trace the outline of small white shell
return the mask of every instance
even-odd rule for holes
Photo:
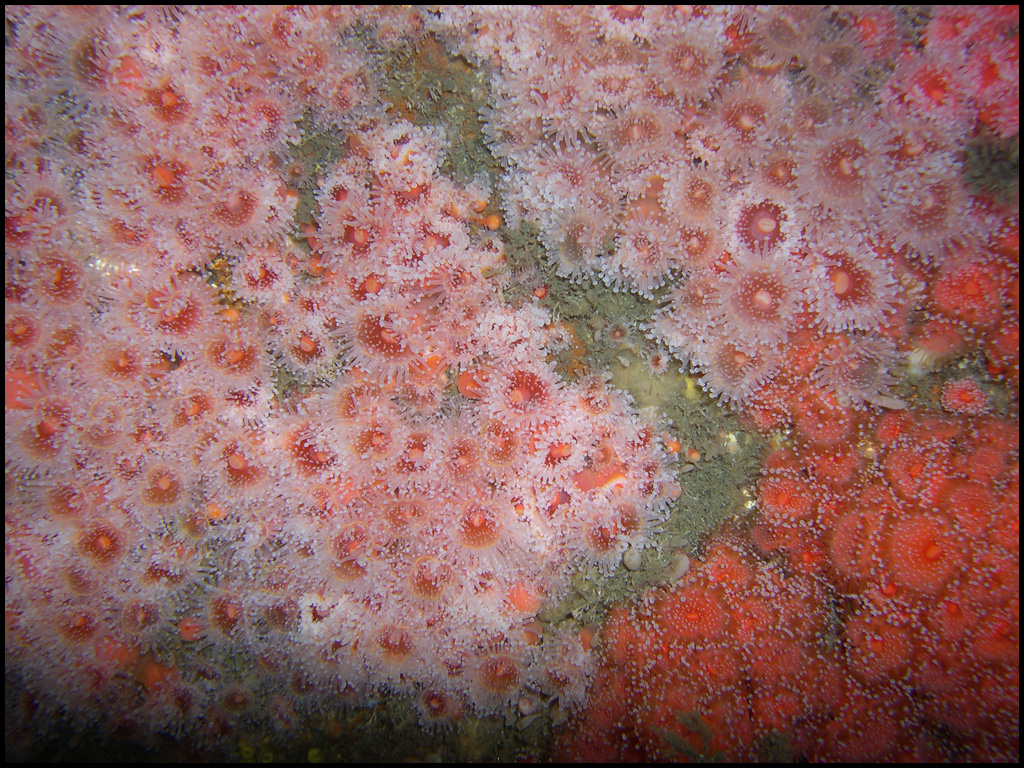
[[[642,555],[641,551],[630,546],[622,555],[622,561],[627,570],[632,571],[637,571],[641,567],[642,561]]]
[[[676,582],[683,578],[689,571],[691,564],[691,559],[684,553],[678,553],[670,564],[667,574],[669,582]]]

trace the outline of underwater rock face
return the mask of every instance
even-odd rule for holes
[[[1018,204],[1007,144],[1018,141],[1017,9],[611,8],[7,9],[5,242],[6,718],[10,754],[56,727],[234,750],[241,735],[268,729],[284,742],[306,733],[319,712],[407,699],[427,732],[458,728],[472,715],[561,725],[556,748],[567,758],[756,757],[772,737],[807,759],[1010,758],[1018,753]],[[727,531],[671,538],[701,514],[698,477],[738,445],[733,427],[704,428],[720,415],[773,445],[756,488],[738,473]],[[629,585],[653,583],[663,553],[669,585],[608,606]],[[682,403],[699,404],[707,423],[670,426]],[[635,315],[612,316],[627,298]]]

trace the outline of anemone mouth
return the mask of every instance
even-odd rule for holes
[[[339,325],[334,334],[340,340],[346,364],[364,371],[367,375],[387,381],[406,378],[418,358],[413,347],[414,339],[407,331],[411,308],[403,307],[401,303],[383,300],[362,302],[347,321]]]
[[[527,414],[534,413],[547,406],[551,399],[550,386],[541,376],[534,372],[527,370],[517,369],[508,374],[502,393],[502,404],[511,412],[521,416]]]
[[[751,250],[769,251],[781,243],[791,227],[790,216],[782,204],[767,198],[748,203],[740,207],[736,219],[736,237],[741,245]]]
[[[864,53],[860,36],[846,30],[827,39],[817,40],[815,45],[808,46],[799,57],[806,67],[800,74],[800,79],[809,84],[815,93],[842,94],[848,93],[863,76],[867,59]]]
[[[670,176],[666,181],[664,194],[667,207],[672,215],[681,225],[697,228],[713,228],[718,224],[725,201],[723,190],[723,182],[719,174],[705,168],[685,168]]]
[[[674,35],[655,42],[653,46],[654,54],[651,61],[652,71],[663,80],[681,103],[689,104],[705,100],[711,95],[724,68],[723,45],[719,38],[722,30],[710,24],[695,24],[682,36]]]
[[[280,242],[292,220],[297,199],[279,195],[280,182],[269,175],[252,172],[232,171],[216,182],[209,182],[209,190],[205,194],[205,219],[208,230],[219,243],[228,248],[238,248],[258,246],[268,242]]]
[[[216,334],[213,339],[207,343],[205,351],[206,360],[216,377],[228,385],[243,385],[258,381],[265,367],[264,351],[254,340],[228,333]]]
[[[813,375],[814,380],[835,395],[841,405],[856,403],[866,403],[880,407],[896,410],[907,407],[904,402],[893,396],[892,391],[898,380],[892,372],[899,360],[899,355],[892,343],[882,336],[859,334],[841,337],[823,353],[821,362]]]
[[[558,376],[550,366],[512,365],[493,372],[487,384],[487,391],[481,403],[489,416],[514,429],[532,429],[550,421],[556,414],[562,399],[562,388]]]
[[[711,113],[703,120],[699,133],[701,140],[716,148],[717,155],[729,163],[740,163],[759,162],[769,151],[780,127],[786,123],[790,110],[790,97],[787,91],[767,82],[749,80],[726,87],[715,98]]]
[[[448,588],[455,580],[455,573],[451,566],[435,557],[428,555],[423,555],[416,559],[410,571],[409,582],[414,594],[424,600],[439,600]]]
[[[895,193],[895,204],[887,208],[887,223],[894,236],[895,243],[926,263],[932,263],[951,253],[956,244],[970,244],[978,238],[978,225],[971,213],[973,206],[959,180],[951,176],[928,176],[916,173],[905,175]]]
[[[604,263],[602,271],[605,282],[615,288],[624,287],[635,291],[646,298],[653,298],[653,291],[663,285],[668,277],[680,266],[680,251],[677,233],[657,218],[633,214],[622,223],[617,239],[615,250]]]
[[[243,630],[246,617],[244,607],[239,596],[232,594],[225,593],[214,596],[209,605],[209,618],[210,626],[223,636],[230,637],[235,635]]]
[[[597,268],[597,256],[604,251],[606,239],[612,231],[613,221],[610,215],[601,207],[584,206],[570,213],[563,213],[556,216],[552,225],[545,230],[544,241],[548,251],[555,261],[557,274],[573,281],[580,281],[593,275]]]
[[[160,465],[153,468],[145,475],[139,493],[139,499],[146,507],[155,507],[163,509],[172,509],[184,502],[186,495],[186,485],[184,476],[176,469],[168,465]]]
[[[226,435],[223,440],[219,440],[211,446],[210,454],[204,463],[214,481],[210,487],[221,486],[219,492],[229,496],[237,496],[241,498],[252,498],[265,488],[270,476],[270,472],[251,436],[233,435]],[[218,491],[212,490],[214,494],[219,495]]]
[[[489,419],[480,427],[480,433],[485,445],[484,454],[486,460],[493,466],[497,468],[511,467],[521,455],[523,450],[523,444],[517,432],[506,424],[497,419]]]
[[[368,560],[373,556],[375,543],[371,531],[363,523],[354,522],[343,526],[329,538],[327,545],[331,560],[330,566],[335,577],[342,581],[350,581],[359,579],[365,574]]]
[[[791,257],[778,252],[768,255],[759,251],[744,250],[738,253],[726,267],[718,285],[720,301],[718,313],[727,337],[734,339],[739,346],[757,347],[763,345],[774,347],[785,341],[793,327],[804,300],[800,279],[802,269]]]
[[[107,521],[100,520],[94,523],[80,534],[76,542],[76,547],[79,552],[93,562],[100,566],[109,566],[121,559],[127,552],[128,548],[127,537],[123,531]]]
[[[720,398],[723,403],[739,406],[749,401],[758,389],[773,377],[778,370],[780,362],[778,354],[770,348],[746,345],[742,347],[722,339],[716,339],[693,358],[702,374],[701,383],[710,396]]]
[[[495,501],[488,504],[471,501],[461,511],[458,524],[458,536],[460,541],[465,547],[476,550],[490,549],[500,540],[503,528],[500,512],[495,507]]]
[[[809,138],[805,149],[801,152],[797,167],[797,188],[803,201],[811,201],[842,221],[855,222],[868,213],[875,217],[883,211],[883,191],[888,155],[893,147],[893,131],[880,121],[862,119],[848,122],[835,121],[820,128],[816,136]]]
[[[530,152],[528,159],[530,172],[525,175],[522,193],[534,207],[544,208],[548,207],[577,209],[583,206],[601,206],[610,194],[608,169],[603,159],[591,145],[572,140],[545,144]]]
[[[472,485],[480,479],[484,470],[485,452],[476,436],[464,435],[452,435],[444,449],[443,465],[451,481],[458,486]]]
[[[327,445],[327,440],[317,433],[317,425],[308,419],[291,429],[286,436],[286,452],[297,475],[302,478],[331,477],[340,470],[339,456]]]
[[[707,270],[702,270],[692,275],[683,285],[672,290],[666,298],[665,305],[653,316],[648,333],[664,341],[681,360],[685,361],[707,345],[717,335],[713,324],[708,322],[708,318],[716,317],[721,307],[717,276]]]
[[[285,255],[268,248],[251,250],[237,268],[233,288],[241,298],[251,301],[272,301],[291,292],[294,285],[294,273],[285,260]],[[298,255],[293,252],[286,255],[294,257]]]
[[[680,123],[666,109],[644,106],[631,106],[618,111],[600,130],[598,138],[600,146],[615,168],[622,170],[631,169],[649,162],[672,148],[675,140],[674,125]]]
[[[81,299],[89,286],[85,273],[80,263],[71,258],[55,253],[49,253],[42,257],[36,268],[36,289],[41,296],[54,305],[64,305],[73,303]]]
[[[941,394],[941,402],[945,410],[951,413],[959,413],[971,415],[980,415],[989,410],[990,403],[988,395],[980,388],[973,378],[950,379],[943,387]]]
[[[829,331],[877,330],[895,310],[900,290],[890,265],[875,255],[868,244],[858,239],[846,245],[834,239],[815,250],[819,261],[815,269],[810,291],[811,306],[823,327]]]
[[[484,660],[479,669],[479,682],[483,689],[489,693],[499,695],[507,694],[518,686],[521,674],[520,666],[513,657],[504,654],[490,656]]]

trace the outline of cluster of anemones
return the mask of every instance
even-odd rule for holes
[[[481,10],[442,11],[432,21],[461,52],[497,64],[492,79],[498,105],[484,116],[491,145],[507,166],[505,204],[511,221],[534,219],[560,275],[577,281],[598,276],[611,286],[665,301],[650,330],[699,371],[708,392],[728,402],[747,403],[780,370],[783,342],[802,329],[849,336],[831,347],[814,378],[841,401],[895,405],[890,393],[906,318],[896,311],[907,299],[908,269],[945,272],[967,250],[991,245],[983,229],[987,203],[970,195],[965,180],[963,147],[982,125],[998,122],[988,104],[1016,83],[1013,15],[987,8],[963,13],[937,11],[921,51],[911,48],[911,21],[872,10],[687,9],[578,9],[572,34],[566,31],[566,13],[493,13]],[[850,99],[856,83],[867,97]]]
[[[218,253],[235,255],[269,241],[279,243],[292,225],[297,196],[283,175],[288,143],[299,140],[302,110],[315,105],[323,121],[346,128],[362,124],[381,112],[365,54],[341,38],[355,18],[322,10],[272,9],[256,12],[241,8],[211,10],[204,13],[145,11],[126,13],[107,8],[87,17],[63,10],[17,11],[11,15],[12,39],[8,51],[8,80],[29,96],[53,125],[43,142],[18,141],[15,165],[22,171],[8,194],[8,213],[17,219],[38,218],[30,213],[41,184],[55,191],[47,194],[48,205],[66,219],[75,215],[78,240],[86,233],[110,269],[204,267]],[[59,163],[80,169],[74,197],[50,168]],[[345,103],[319,104],[337,90],[346,93]],[[78,99],[73,106],[57,97],[64,88]],[[50,149],[54,141],[69,145],[55,155]]]
[[[677,587],[650,591],[634,604],[616,609],[601,632],[606,652],[590,704],[560,741],[563,755],[580,760],[598,754],[625,759],[701,758],[753,759],[767,734],[783,734],[791,758],[892,760],[906,757],[1001,759],[1016,755],[1019,632],[1016,619],[1019,572],[1017,530],[1018,438],[1011,424],[994,418],[975,420],[906,410],[854,424],[845,438],[816,435],[770,455],[757,491],[758,513],[744,542],[737,530],[718,535]]]
[[[84,28],[69,15],[25,8],[9,16],[8,79],[51,111],[74,103],[75,137],[17,131],[8,164],[6,345],[7,673],[25,695],[7,699],[9,732],[35,729],[43,713],[145,734],[190,732],[212,745],[246,721],[290,731],[311,711],[339,698],[359,704],[384,691],[411,695],[425,723],[445,724],[466,711],[513,711],[521,697],[576,708],[584,698],[593,655],[571,627],[546,627],[537,614],[563,595],[572,569],[589,564],[608,574],[630,552],[646,548],[677,491],[664,425],[597,376],[566,382],[548,359],[565,337],[538,302],[513,307],[501,301],[503,249],[482,214],[490,193],[482,182],[459,188],[439,172],[446,143],[444,130],[382,120],[361,53],[340,36],[356,18],[317,10],[104,11]],[[323,125],[352,131],[351,151],[324,177],[306,250],[292,238],[297,200],[284,160],[305,108]]]
[[[366,702],[383,690],[408,694],[424,723],[443,726],[466,710],[530,712],[539,700],[579,706],[594,662],[589,641],[539,620],[580,563],[608,573],[648,544],[676,490],[662,426],[596,375],[566,382],[548,359],[566,337],[538,304],[502,304],[502,246],[484,182],[458,188],[441,175],[443,130],[385,121],[364,37],[384,45],[427,24],[493,67],[495,103],[485,111],[484,135],[507,169],[502,184],[508,220],[534,219],[559,275],[663,299],[649,330],[698,371],[707,390],[743,407],[760,430],[787,429],[798,448],[775,454],[759,490],[761,555],[730,541],[711,553],[694,590],[658,596],[612,623],[618,671],[603,676],[592,717],[641,748],[670,733],[694,747],[748,756],[754,728],[816,736],[796,744],[810,756],[868,753],[895,723],[918,722],[976,743],[974,757],[999,755],[1017,720],[1004,711],[1015,631],[1016,572],[1008,509],[995,499],[1016,496],[1016,452],[997,423],[909,417],[872,422],[874,409],[901,409],[893,370],[906,348],[916,368],[945,364],[977,342],[987,358],[986,373],[949,379],[937,397],[951,414],[984,415],[999,403],[998,378],[1018,379],[1017,215],[967,189],[963,146],[987,127],[1005,136],[1016,131],[1016,15],[1013,10],[935,10],[927,27],[887,9],[457,8],[434,12],[326,9],[14,9],[7,14],[5,395],[7,628],[8,732],[26,732],[59,714],[76,728],[98,719],[119,733],[193,733],[215,743],[247,722],[291,732],[326,701]],[[314,183],[288,154],[309,126],[350,134],[345,156]],[[291,241],[301,185],[318,188],[307,248]],[[832,698],[799,687],[801,652],[826,679],[845,673]],[[710,731],[679,729],[680,712],[711,711]],[[968,547],[983,553],[974,571],[960,557]],[[825,614],[820,607],[834,593],[849,600]],[[640,639],[619,631],[642,616]],[[694,673],[681,685],[681,657]]]
[[[685,587],[646,595],[639,605],[616,612],[607,630],[608,651],[593,701],[564,743],[569,757],[756,757],[756,746],[780,731],[798,755],[822,759],[874,759],[908,754],[1011,759],[1016,753],[1016,541],[1017,450],[1012,423],[985,419],[1019,379],[1018,211],[977,192],[965,147],[1015,134],[1018,118],[1017,11],[996,8],[936,9],[927,18],[890,9],[618,7],[578,10],[570,31],[566,11],[444,10],[432,21],[459,51],[491,64],[498,108],[484,112],[486,134],[505,167],[509,220],[535,219],[559,275],[578,281],[592,279],[660,301],[648,331],[699,374],[707,392],[740,406],[758,428],[793,446],[773,454],[758,490],[757,553],[729,537],[710,546],[706,566]],[[904,410],[929,396],[900,381],[960,359],[958,368],[983,368],[985,375],[958,375],[930,392],[954,418]]]

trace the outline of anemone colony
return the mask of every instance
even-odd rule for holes
[[[466,713],[535,713],[543,701],[572,716],[556,742],[563,757],[755,756],[773,735],[794,754],[814,758],[1015,757],[1018,747],[1018,208],[1016,193],[969,164],[972,144],[1018,141],[1018,9],[611,7],[391,10],[369,8],[151,9],[8,8],[5,56],[6,741],[31,739],[46,723],[222,746],[247,723],[293,734],[319,708],[406,696],[426,727],[453,727]],[[707,393],[773,440],[752,510],[715,536],[681,581],[616,608],[598,633],[543,618],[582,566],[608,575],[651,545],[680,493],[671,428],[584,364],[570,375],[553,361],[576,337],[539,299],[507,301],[512,275],[500,229],[533,222],[558,279],[633,293],[651,304],[646,336],[692,372]],[[377,59],[431,37],[491,75],[482,131],[502,173],[458,185],[444,173],[446,129],[402,120],[382,95]],[[291,161],[290,149],[315,133],[342,147],[322,168]],[[647,368],[663,376],[669,357],[656,349]]]

